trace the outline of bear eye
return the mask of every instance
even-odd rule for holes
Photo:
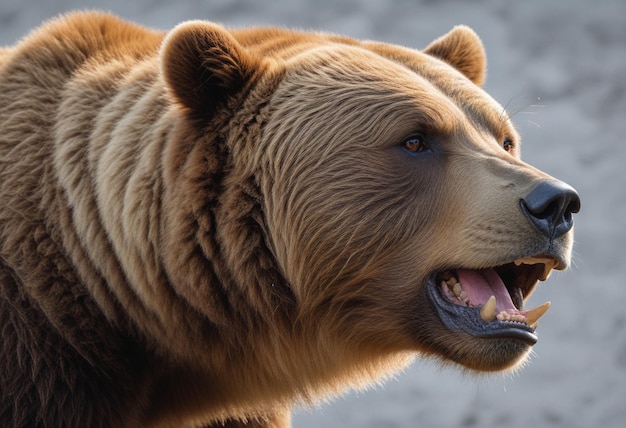
[[[426,143],[424,137],[420,135],[416,135],[409,138],[402,143],[402,146],[404,150],[412,154],[422,153],[430,151],[430,149]]]
[[[515,146],[512,140],[507,138],[508,139],[505,139],[503,143],[503,147],[505,151],[510,152]]]

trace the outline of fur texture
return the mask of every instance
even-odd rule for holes
[[[149,30],[101,13],[74,13],[45,24],[14,46],[0,52],[0,426],[91,426],[289,426],[289,409],[294,402],[310,402],[376,381],[404,366],[417,352],[480,370],[500,370],[522,361],[529,347],[512,340],[484,340],[446,329],[424,296],[424,283],[431,272],[451,266],[479,268],[497,265],[529,253],[549,253],[564,269],[570,259],[571,233],[546,244],[519,210],[519,201],[546,175],[519,160],[519,138],[502,108],[480,89],[485,77],[485,56],[480,41],[468,27],[457,27],[422,52],[375,42],[362,42],[338,36],[262,28],[231,31],[207,22],[189,21],[166,33]],[[400,145],[412,136],[423,137],[432,150],[422,155],[407,154]],[[501,147],[504,140],[516,143],[508,152]]]

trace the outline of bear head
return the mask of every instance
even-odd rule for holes
[[[227,337],[229,361],[265,368],[257,379],[311,396],[310,388],[343,388],[346,383],[361,385],[395,369],[417,354],[428,355],[475,370],[492,371],[515,367],[525,359],[536,340],[535,324],[548,305],[529,311],[523,306],[538,282],[546,279],[552,269],[566,269],[571,258],[572,214],[580,209],[575,190],[520,160],[520,139],[507,112],[482,89],[486,71],[485,53],[478,37],[468,27],[457,27],[421,51],[376,42],[359,42],[342,37],[274,29],[228,31],[217,25],[196,21],[180,25],[166,36],[161,51],[161,71],[168,93],[180,111],[179,142],[166,150],[162,259],[173,288],[220,331],[214,337]]]

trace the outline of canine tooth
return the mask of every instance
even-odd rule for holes
[[[553,265],[551,265],[547,263],[545,263],[544,266],[544,271],[540,279],[542,281],[544,281],[548,279],[553,269]]]
[[[485,322],[489,322],[493,321],[496,317],[496,298],[493,294],[482,307],[480,311],[480,316]]]
[[[537,328],[538,324],[538,322],[536,322],[530,325],[530,326],[533,330]]]
[[[532,326],[540,317],[544,315],[549,308],[551,304],[550,302],[545,302],[545,303],[531,310],[527,311],[526,316],[526,323]]]

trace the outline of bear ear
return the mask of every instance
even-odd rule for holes
[[[482,43],[479,37],[473,30],[466,26],[456,26],[448,33],[432,42],[423,52],[443,60],[461,72],[478,86],[482,86],[486,77],[486,54]]]
[[[260,67],[260,60],[251,56],[234,38],[227,30],[218,25],[203,21],[188,21],[177,26],[166,36],[163,42],[160,55],[161,69],[168,90],[175,100],[187,108],[195,118],[208,118],[221,106],[232,97],[237,95],[249,86]]]

